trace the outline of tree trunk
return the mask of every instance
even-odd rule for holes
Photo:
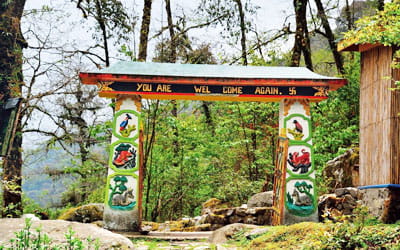
[[[378,0],[378,10],[380,11],[384,10],[384,0]]]
[[[238,8],[240,20],[241,39],[242,55],[243,65],[245,65],[245,67],[248,63],[247,58],[246,39],[246,35],[245,18],[243,8],[241,0],[235,0],[236,3]]]
[[[350,30],[352,29],[353,25],[353,19],[348,0],[346,0],[345,12],[347,23],[347,29]]]
[[[144,4],[142,20],[140,35],[139,53],[138,58],[139,61],[145,61],[147,56],[147,49],[149,30],[150,26],[151,14],[151,10],[152,0],[144,0]]]
[[[333,55],[337,69],[340,74],[344,74],[345,73],[343,65],[343,58],[341,54],[337,51],[337,43],[335,42],[335,38],[330,26],[329,22],[322,4],[321,0],[315,0],[315,2],[317,6],[318,12],[318,16],[320,19],[325,31],[326,37],[330,46],[331,51]]]
[[[99,0],[96,0],[95,5],[96,3],[97,21],[98,23],[102,32],[103,39],[103,43],[105,55],[105,59],[106,67],[109,67],[110,65],[109,52],[108,45],[107,32],[105,22],[103,16],[102,10],[103,6],[101,6],[101,4]]]
[[[21,18],[26,0],[15,0],[6,2],[0,3],[0,103],[5,102],[8,98],[21,96],[21,86],[23,81],[22,68],[22,49],[28,47],[21,33],[20,24]],[[18,217],[22,212],[21,193],[21,172],[22,164],[21,147],[22,143],[21,126],[21,120],[17,119],[15,123],[15,132],[11,137],[13,138],[10,151],[8,155],[4,157],[3,166],[3,207],[2,216]]]
[[[170,0],[165,0],[166,6],[167,17],[168,25],[170,36],[171,41],[170,44],[171,50],[171,54],[169,57],[169,58],[168,62],[175,63],[177,58],[177,50],[175,34],[173,25],[172,14],[170,4]]]
[[[215,135],[215,130],[212,117],[211,114],[210,108],[209,107],[210,103],[206,101],[202,101],[202,105],[201,105],[206,119],[206,123],[208,127],[211,131],[211,133],[214,137]]]
[[[296,22],[295,43],[292,52],[291,66],[298,67],[300,63],[301,53],[303,53],[305,63],[307,67],[311,70],[313,70],[311,55],[310,43],[308,34],[307,21],[306,12],[307,8],[307,0],[294,0],[293,3],[295,11]]]
[[[175,39],[175,34],[173,26],[172,14],[170,4],[170,0],[165,0],[168,24],[171,42],[171,53],[168,59],[168,62],[175,63],[177,58],[176,47],[175,43],[173,42]],[[174,159],[173,166],[176,167],[179,165],[178,158],[179,160],[179,150],[180,152],[179,145],[178,137],[179,135],[178,130],[176,126],[174,126],[174,137],[173,141],[174,151]],[[173,106],[172,109],[171,114],[177,119],[178,115],[178,111],[177,104],[176,100],[172,100],[171,102]]]
[[[173,144],[173,152],[174,154],[173,167],[180,167],[179,181],[178,186],[177,199],[178,197],[177,203],[178,209],[174,209],[175,211],[177,210],[179,215],[182,215],[183,211],[183,165],[179,163],[180,159],[179,154],[180,154],[179,133],[177,126],[174,126],[173,129],[174,130],[173,135],[174,136],[172,144]],[[168,58],[168,62],[175,63],[177,59],[176,39],[173,24],[172,13],[171,11],[170,0],[165,0],[168,26],[170,36],[171,44],[170,42],[171,49],[171,53]],[[171,100],[173,106],[171,113],[175,118],[176,121],[178,117],[178,109],[176,100]]]

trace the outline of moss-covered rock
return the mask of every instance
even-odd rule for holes
[[[142,228],[145,228],[143,227],[147,228],[146,231],[158,231],[160,224],[155,222],[146,221],[142,221]]]
[[[101,220],[103,219],[104,205],[101,203],[95,203],[91,204],[85,205],[78,207],[69,209],[62,214],[57,218],[61,220],[74,221],[86,223],[89,223]]]
[[[203,215],[205,214],[212,213],[214,210],[223,208],[227,208],[231,207],[230,204],[225,202],[225,203],[220,200],[216,198],[211,198],[202,204],[202,209],[201,214]]]
[[[183,229],[184,232],[192,232],[207,231],[211,231],[211,226],[213,225],[209,224],[200,224],[202,225],[191,226],[193,227],[188,227]]]

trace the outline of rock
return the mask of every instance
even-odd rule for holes
[[[239,207],[240,208],[236,208],[235,210],[235,214],[239,216],[244,217],[248,214],[246,214],[247,209]]]
[[[236,208],[220,208],[218,209],[214,209],[212,213],[218,215],[227,215],[229,213],[230,215],[233,214],[233,213],[235,209]]]
[[[235,216],[230,216],[228,219],[229,224],[242,223],[244,222],[244,218],[242,216],[234,215]]]
[[[225,226],[224,224],[213,224],[210,226],[210,230],[213,231],[217,230]]]
[[[324,177],[327,181],[327,185],[333,192],[333,189],[351,186],[359,186],[359,148],[349,148],[346,152],[331,160],[326,163],[325,169],[323,173]]]
[[[348,187],[344,188],[339,188],[335,190],[335,194],[337,197],[341,197],[347,194],[350,194],[353,198],[357,199],[358,197],[359,190],[357,188],[351,187]]]
[[[205,224],[205,220],[207,216],[206,214],[203,215],[195,217],[195,226],[202,225],[200,224]]]
[[[217,215],[213,213],[209,213],[211,214],[208,214],[205,220],[205,223],[212,224],[220,224],[224,225],[227,224],[227,221],[225,216],[223,215]]]
[[[259,215],[257,216],[257,220],[255,224],[260,225],[269,225],[271,224],[272,212],[270,217],[266,217],[265,215]]]
[[[40,227],[42,232],[48,235],[52,240],[52,244],[66,244],[67,242],[65,235],[70,228],[76,233],[72,236],[81,240],[86,244],[88,237],[95,240],[98,239],[100,245],[100,249],[134,249],[133,243],[127,238],[123,236],[98,227],[95,225],[76,222],[72,222],[61,220],[41,220],[39,221],[32,221],[31,232],[35,234],[35,229]],[[0,219],[0,245],[9,245],[10,239],[15,238],[14,232],[18,232],[25,227],[25,219],[14,219],[8,218],[6,219]]]
[[[146,221],[142,221],[141,225],[142,229],[141,229],[142,231],[145,226],[147,230],[148,228],[149,230],[150,231],[157,231],[159,228],[160,223],[159,225],[159,223]]]
[[[345,194],[346,191],[345,188],[339,188],[335,190],[335,194],[338,198],[339,197]]]
[[[151,231],[152,231],[152,227],[149,225],[143,225],[145,226],[141,226],[140,231],[140,233],[146,235]]]
[[[231,238],[236,233],[242,230],[252,230],[256,228],[258,228],[258,226],[245,224],[235,223],[236,224],[231,224],[223,227],[213,232],[208,241],[213,244],[220,244],[224,243]]]
[[[202,215],[214,212],[214,210],[221,208],[227,208],[231,206],[227,203],[224,203],[220,200],[215,198],[211,198],[202,204],[202,208],[201,213]]]
[[[26,219],[31,219],[32,221],[36,221],[40,220],[36,215],[32,214],[23,214],[21,218]]]
[[[103,228],[104,224],[102,220],[98,220],[100,221],[95,221],[90,224],[93,224],[101,228]]]
[[[245,224],[256,224],[257,222],[257,217],[252,216],[250,215],[251,216],[246,216],[243,221],[244,221]]]
[[[58,219],[62,220],[73,221],[81,222],[85,223],[89,223],[100,220],[103,220],[104,204],[100,203],[91,203],[93,204],[89,204],[74,208],[71,208],[67,210],[67,211],[60,215]]]
[[[354,187],[348,187],[347,189],[349,194],[354,198],[357,199],[359,198],[359,189]]]
[[[255,215],[256,213],[256,209],[254,208],[251,208],[247,209],[246,213],[251,215]]]
[[[188,227],[183,229],[184,232],[194,232],[205,231],[209,231],[213,230],[211,228],[211,224],[200,224],[202,225],[191,226],[193,227]]]
[[[357,200],[350,195],[351,194],[346,194],[343,199],[343,207],[346,208],[355,208],[357,204],[356,201]]]
[[[258,193],[252,196],[248,201],[247,206],[248,208],[255,207],[271,207],[273,204],[273,191],[268,191],[266,192]]]
[[[364,189],[360,190],[361,196],[362,197],[361,204],[364,206],[368,207],[369,215],[379,218],[382,222],[387,223],[394,223],[400,220],[400,190],[396,188],[373,188],[369,189]]]
[[[327,194],[319,197],[318,207],[319,215],[319,220],[322,221],[326,219],[335,221],[339,220],[342,215],[352,215],[353,211],[357,206],[361,202],[358,200],[359,194],[359,189],[351,187],[347,187],[345,188],[340,188],[335,190],[335,194]]]

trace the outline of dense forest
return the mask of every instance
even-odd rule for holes
[[[2,200],[1,211],[3,216],[19,216],[23,211],[46,210],[52,214],[57,209],[94,202],[103,202],[108,159],[106,153],[109,145],[113,103],[97,97],[97,88],[80,85],[78,75],[81,71],[105,68],[120,60],[147,61],[199,64],[227,64],[265,66],[302,66],[322,75],[339,76],[349,80],[346,86],[330,94],[328,100],[312,105],[315,162],[319,192],[324,193],[332,188],[324,171],[326,162],[351,147],[357,147],[359,124],[359,76],[360,66],[358,54],[349,52],[341,54],[337,51],[337,42],[343,37],[343,33],[354,28],[359,17],[372,15],[384,8],[384,0],[355,1],[341,0],[303,0],[283,1],[292,7],[281,14],[282,18],[279,29],[269,27],[268,20],[261,22],[258,13],[264,8],[275,8],[259,1],[243,0],[194,0],[186,5],[181,1],[159,0],[144,0],[139,4],[121,0],[70,0],[44,3],[32,0],[9,0],[0,4],[0,103],[11,97],[22,97],[9,156],[2,160]],[[145,220],[160,221],[198,215],[203,202],[214,196],[233,205],[240,205],[252,195],[263,190],[272,190],[275,152],[278,132],[278,103],[143,100],[142,120],[145,128],[143,214]],[[210,40],[208,34],[214,34],[218,40]]]

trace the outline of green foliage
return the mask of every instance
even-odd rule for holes
[[[197,9],[196,13],[198,17],[204,19],[204,22],[211,22],[212,26],[221,25],[223,29],[220,33],[222,37],[229,38],[235,38],[234,45],[239,40],[240,34],[240,18],[237,4],[237,0],[221,0],[217,1],[209,0],[201,0]],[[252,29],[254,24],[252,18],[260,7],[248,0],[241,0],[245,17],[245,24],[246,32]]]
[[[272,180],[273,168],[273,155],[277,133],[278,111],[278,105],[274,103],[245,103],[215,102],[207,104],[210,117],[205,114],[203,103],[199,102],[178,102],[178,117],[171,116],[172,104],[162,101],[154,119],[146,116],[144,121],[155,121],[155,128],[156,138],[151,150],[146,170],[144,204],[145,210],[153,211],[153,215],[145,214],[145,218],[154,220],[175,219],[185,215],[191,216],[198,215],[201,209],[201,204],[210,198],[215,197],[236,206],[245,203],[250,196],[260,191],[265,179]],[[173,142],[176,137],[173,127],[177,127],[179,151],[178,149],[177,160]],[[154,116],[153,111],[146,111],[147,116]],[[152,133],[146,129],[147,141]],[[272,190],[272,182],[268,181],[267,186]],[[144,128],[152,128],[151,124],[146,124]],[[174,161],[178,161],[178,166],[174,167]]]
[[[354,60],[348,62],[345,66],[346,73],[344,77],[349,81],[347,85],[335,91],[329,92],[329,99],[312,106],[313,138],[314,156],[314,160],[317,173],[317,181],[320,192],[324,192],[324,179],[323,172],[326,162],[332,159],[349,147],[353,145],[357,145],[359,141],[359,82],[360,70],[359,55],[356,55]]]
[[[43,233],[40,227],[35,229],[35,232],[31,232],[32,222],[30,219],[25,219],[25,227],[20,231],[15,233],[15,238],[10,240],[9,244],[5,245],[0,245],[0,250],[14,250],[35,249],[39,250],[54,249],[67,249],[71,250],[96,249],[100,248],[99,242],[97,239],[95,240],[89,238],[86,243],[78,238],[73,237],[75,233],[71,228],[65,233],[65,237],[67,241],[66,244],[53,244],[51,238],[45,233]]]
[[[345,39],[349,39],[349,42],[353,41],[354,38],[357,44],[364,43],[380,43],[386,46],[396,46],[400,45],[400,0],[396,0],[385,4],[383,11],[379,11],[376,15],[370,16],[366,16],[358,20],[356,24],[357,29],[349,31],[345,33]]]
[[[329,224],[329,230],[324,235],[322,240],[324,249],[374,249],[378,248],[383,249],[394,247],[400,239],[400,231],[394,227],[381,225],[372,227],[371,222],[375,223],[375,220],[369,216],[368,207],[359,207],[354,210],[355,217],[351,223],[347,218],[342,222],[333,224]]]
[[[121,41],[128,41],[130,38],[130,34],[134,27],[134,22],[129,15],[124,5],[118,0],[98,0],[94,1],[76,1],[85,18],[90,17],[96,20],[96,29],[102,32],[106,32],[107,40],[109,40],[115,36],[117,45]],[[103,37],[101,33],[95,34],[92,37],[98,41],[102,41]]]
[[[354,43],[359,44],[368,43],[373,44],[378,43],[382,44],[386,46],[391,46],[395,47],[400,45],[400,0],[395,0],[389,3],[385,3],[384,10],[379,12],[375,15],[370,16],[366,16],[362,18],[357,21],[355,30],[351,30],[345,33],[345,40],[343,42],[345,46]],[[393,63],[393,67],[400,68],[400,51],[395,53]]]

